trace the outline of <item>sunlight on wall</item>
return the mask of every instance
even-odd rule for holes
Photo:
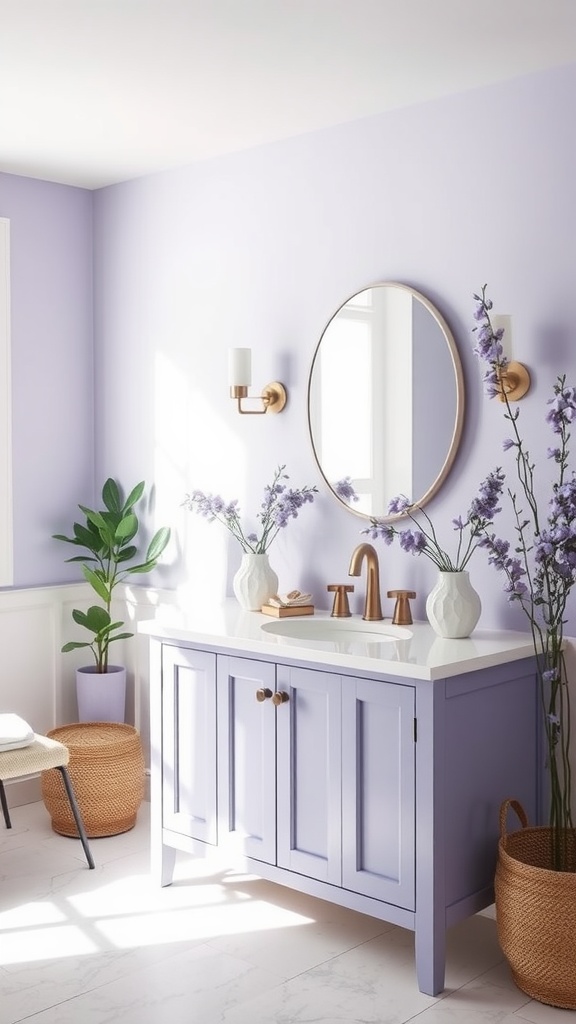
[[[155,363],[154,458],[158,500],[155,512],[158,523],[171,524],[174,535],[168,557],[183,564],[182,579],[178,591],[184,601],[220,602],[225,598],[227,589],[229,542],[227,531],[181,508],[185,495],[196,489],[206,492],[220,493],[227,501],[237,497],[242,505],[246,490],[246,459],[243,445],[238,436],[226,424],[207,396],[207,391],[189,381],[179,366],[165,352],[157,352]],[[226,402],[227,394],[225,380],[222,386],[222,403]]]

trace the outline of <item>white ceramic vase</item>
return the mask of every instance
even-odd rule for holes
[[[234,593],[240,605],[244,610],[257,611],[278,591],[278,576],[270,566],[267,554],[244,553],[240,566],[233,579],[233,587]]]
[[[96,665],[92,665],[76,669],[76,687],[79,722],[106,722],[123,723],[125,719],[126,667],[109,665],[106,673],[96,673]]]
[[[445,638],[464,638],[469,636],[477,624],[481,613],[481,602],[479,596],[470,583],[468,570],[456,572],[440,572],[437,583],[427,598],[426,611],[429,622],[438,636]]]

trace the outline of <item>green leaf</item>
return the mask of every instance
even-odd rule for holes
[[[61,649],[61,653],[67,653],[71,651],[76,649],[87,648],[91,647],[91,644],[84,642],[67,642]]]
[[[137,534],[139,525],[137,516],[133,513],[127,513],[117,525],[115,533],[115,541],[129,541]]]
[[[99,532],[102,531],[106,532],[108,529],[106,521],[101,512],[90,509],[84,506],[79,506],[86,516],[89,522],[93,524]]]
[[[111,626],[111,618],[108,612],[99,605],[89,606],[86,616],[85,626],[96,633]]]
[[[119,489],[115,480],[111,478],[108,478],[103,486],[102,495],[104,503],[109,511],[115,513],[121,513],[122,509],[122,503]]]
[[[169,541],[171,533],[170,528],[162,527],[156,533],[149,544],[146,556],[146,562],[157,561],[157,560],[165,549]]]
[[[72,613],[72,617],[74,621],[78,624],[87,628],[87,614],[78,609],[73,609]]]
[[[114,622],[108,622],[102,625],[102,626],[98,632],[98,637],[103,637],[113,630],[119,628],[125,624],[121,620]]]
[[[82,568],[83,574],[86,580],[92,587],[96,593],[105,603],[109,602],[111,596],[110,591],[110,586],[105,584],[96,573],[88,565],[83,565]]]
[[[117,554],[116,560],[119,564],[129,560],[137,555],[137,548],[133,545],[128,546],[130,547],[122,548]]]
[[[126,512],[130,510],[141,498],[144,492],[145,485],[145,481],[142,481],[133,488],[125,502],[123,507],[123,511]]]
[[[151,572],[155,567],[156,563],[155,561],[151,561],[128,567],[123,571],[127,574],[139,573],[142,574]]]
[[[122,517],[122,512],[117,512],[103,511],[100,513],[106,526],[106,537],[113,538],[118,524]],[[101,533],[103,528],[102,526],[99,529]]]
[[[62,534],[58,534],[52,535],[54,539],[75,545],[84,547],[93,552],[99,551],[102,545],[101,539],[95,528],[89,528],[77,523],[73,524],[74,537],[68,537]]]

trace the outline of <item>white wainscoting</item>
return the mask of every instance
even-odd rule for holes
[[[93,593],[86,583],[77,584],[37,588],[0,590],[0,710],[18,713],[38,732],[44,733],[53,728],[78,720],[75,690],[75,668],[91,661],[90,652],[80,651],[62,655],[61,648],[66,641],[86,638],[72,620],[72,608],[85,610],[93,600]],[[149,762],[149,701],[148,638],[136,635],[127,641],[120,641],[112,647],[113,661],[127,666],[127,705],[126,720],[137,727],[141,734],[147,766]],[[125,621],[127,630],[135,631],[138,620],[153,617],[158,603],[173,603],[177,596],[171,592],[160,592],[150,588],[124,587],[114,610],[117,618]],[[39,782],[29,783],[14,783],[6,789],[11,806],[40,798]]]

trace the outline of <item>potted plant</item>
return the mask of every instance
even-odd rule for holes
[[[66,560],[81,563],[83,575],[101,602],[90,606],[86,612],[75,608],[71,614],[75,622],[91,634],[91,640],[67,642],[62,648],[63,653],[86,648],[92,652],[94,663],[76,670],[79,720],[123,721],[125,702],[125,667],[109,663],[109,648],[113,642],[130,638],[134,633],[123,631],[124,621],[112,619],[112,604],[116,588],[132,575],[148,573],[155,567],[169,540],[170,530],[164,526],[155,533],[143,558],[138,548],[139,521],[134,509],[144,496],[145,482],[141,481],[131,490],[126,499],[116,481],[109,477],[102,488],[103,510],[94,510],[79,504],[85,521],[73,523],[73,537],[57,534],[53,538],[80,548],[82,552]],[[111,693],[110,705],[106,708],[105,697]]]

